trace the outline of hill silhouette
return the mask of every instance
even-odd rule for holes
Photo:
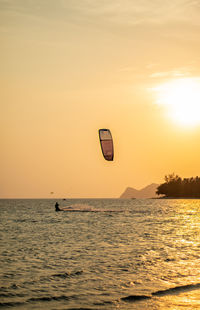
[[[159,196],[156,193],[157,189],[159,185],[160,184],[153,183],[145,187],[140,190],[134,189],[136,188],[127,187],[125,191],[123,192],[119,198],[122,199],[128,199],[135,198],[140,199],[155,198]]]

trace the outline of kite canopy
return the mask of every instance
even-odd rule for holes
[[[114,153],[113,142],[111,133],[109,129],[99,129],[99,136],[102,152],[105,159],[109,161],[113,161]]]

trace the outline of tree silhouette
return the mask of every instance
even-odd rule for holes
[[[158,186],[156,193],[159,195],[163,195],[167,198],[200,198],[200,177],[196,176],[195,178],[191,177],[192,178],[186,178],[182,179],[178,176],[173,173],[168,175],[164,176],[165,183],[162,184]]]

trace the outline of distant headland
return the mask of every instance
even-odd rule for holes
[[[153,183],[145,187],[140,190],[134,189],[136,188],[127,187],[125,191],[123,192],[119,198],[124,199],[135,199],[133,198],[140,199],[155,198],[159,196],[156,193],[157,189],[159,185],[160,184]]]
[[[191,198],[195,199],[200,198],[200,177],[196,176],[197,177],[185,178],[183,179],[177,175],[173,174],[165,175],[165,182],[162,184],[158,186],[156,193],[158,195],[162,195],[162,198]]]
[[[135,199],[133,198],[140,199],[154,198],[163,199],[176,199],[180,198],[185,199],[200,199],[200,177],[182,178],[172,173],[164,177],[165,183],[159,184],[153,183],[145,187],[140,190],[134,189],[136,188],[127,187],[125,191],[121,195],[119,198],[124,199]]]

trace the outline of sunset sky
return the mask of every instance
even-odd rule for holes
[[[0,198],[42,198],[52,197],[70,198],[119,197],[128,185],[139,189],[153,182],[162,184],[165,174],[174,173],[184,177],[200,176],[200,0],[176,0],[172,1],[154,0],[9,0],[0,0],[0,61],[1,65],[0,76],[1,85],[0,100],[1,109],[0,118]],[[98,135],[98,128],[110,128],[113,137],[115,153],[113,162],[106,162],[101,153]]]

